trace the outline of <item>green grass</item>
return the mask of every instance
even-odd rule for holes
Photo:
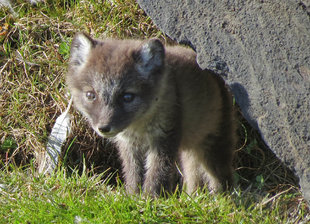
[[[48,177],[44,176],[36,176],[30,168],[22,171],[18,170],[10,171],[10,176],[5,170],[0,173],[1,184],[0,193],[0,223],[239,223],[293,223],[299,221],[286,211],[290,206],[288,202],[293,195],[289,196],[279,195],[269,201],[266,197],[254,204],[253,196],[238,192],[228,195],[210,195],[206,193],[199,193],[193,198],[184,193],[171,195],[170,197],[154,199],[140,196],[126,195],[122,186],[111,187],[105,184],[104,180],[101,176],[84,172],[80,175],[76,171],[68,175],[64,169],[60,170],[54,175]],[[303,217],[306,211],[306,207],[300,207],[298,217]]]
[[[138,196],[126,195],[120,183],[121,175],[119,171],[120,166],[115,148],[97,136],[75,110],[71,109],[74,118],[72,134],[64,147],[62,165],[54,176],[40,176],[36,170],[42,159],[48,136],[56,119],[66,107],[68,98],[65,82],[65,77],[70,49],[70,43],[75,33],[81,31],[86,32],[97,38],[142,38],[157,37],[167,43],[173,42],[160,32],[133,0],[125,1],[118,0],[100,1],[48,0],[33,6],[22,0],[17,0],[13,7],[15,15],[8,8],[0,8],[0,223],[177,223],[296,223],[309,220],[309,210],[300,192],[296,178],[265,146],[256,132],[240,117],[239,142],[235,161],[236,173],[235,178],[240,189],[229,195],[211,195],[201,192],[194,197],[190,197],[184,193],[166,198],[151,199]],[[105,181],[109,176],[109,185]]]

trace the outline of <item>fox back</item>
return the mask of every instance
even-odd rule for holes
[[[172,47],[166,47],[157,39],[143,41],[137,40],[96,40],[82,33],[76,35],[72,42],[67,84],[72,95],[75,106],[89,121],[94,130],[102,137],[108,138],[117,145],[122,162],[126,185],[128,192],[139,192],[140,187],[147,193],[158,196],[163,190],[172,191],[174,181],[176,160],[181,163],[184,180],[184,187],[190,193],[206,183],[213,192],[232,186],[232,163],[233,149],[235,142],[235,130],[231,96],[221,78],[211,72],[201,70],[195,61],[196,53],[190,49],[178,46]]]

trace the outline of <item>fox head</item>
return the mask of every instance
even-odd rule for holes
[[[72,42],[67,80],[68,87],[72,95],[75,106],[87,118],[94,129],[100,136],[107,137],[112,137],[121,132],[129,126],[143,120],[150,112],[150,107],[157,101],[158,97],[160,82],[163,76],[165,53],[164,47],[160,41],[156,39],[152,39],[144,42],[131,40],[106,40],[102,41],[93,39],[86,34],[80,33],[74,37]]]

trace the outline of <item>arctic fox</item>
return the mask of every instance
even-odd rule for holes
[[[129,193],[138,193],[141,189],[147,194],[158,196],[164,191],[172,191],[175,166],[176,160],[181,163],[184,183],[184,187],[188,193],[192,193],[199,187],[208,184],[210,191],[224,190],[232,186],[232,168],[233,150],[235,143],[235,130],[232,98],[223,80],[211,72],[201,70],[195,60],[196,56],[195,52],[187,48],[178,46],[166,47],[157,39],[143,40],[96,40],[85,34],[79,33],[74,37],[71,47],[71,52],[67,80],[68,87],[71,92],[75,106],[89,121],[94,130],[102,137],[108,138],[117,145],[122,162],[126,188]]]

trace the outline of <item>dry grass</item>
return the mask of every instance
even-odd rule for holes
[[[68,100],[64,79],[66,71],[70,42],[74,34],[78,31],[84,31],[96,37],[138,38],[159,37],[166,42],[172,42],[161,33],[133,0],[127,1],[113,0],[100,3],[96,1],[47,1],[34,7],[18,0],[14,9],[19,16],[15,17],[7,8],[0,9],[0,25],[2,29],[0,34],[0,159],[2,168],[12,165],[24,166],[36,160],[45,148],[47,138],[56,119],[66,107]],[[236,156],[236,178],[245,196],[249,193],[251,197],[257,197],[257,200],[267,200],[272,201],[272,205],[276,205],[278,196],[291,195],[289,200],[280,206],[297,214],[301,206],[307,211],[306,204],[300,194],[296,177],[267,148],[260,139],[259,135],[240,117],[240,126],[239,130],[240,140]],[[82,169],[84,159],[88,168],[100,173],[109,168],[112,174],[120,168],[115,149],[92,131],[81,116],[72,109],[71,111],[74,115],[73,130],[64,148],[63,157],[63,164],[72,168],[77,167]],[[268,194],[274,197],[263,198]],[[111,182],[115,182],[116,178],[113,178]]]

